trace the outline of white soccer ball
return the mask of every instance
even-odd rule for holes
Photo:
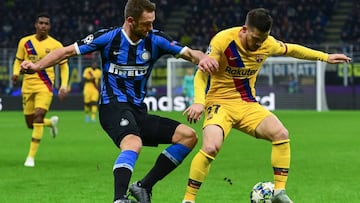
[[[271,203],[271,198],[273,197],[274,185],[272,182],[267,181],[263,181],[261,182],[257,182],[259,183],[255,184],[250,194],[250,203]]]

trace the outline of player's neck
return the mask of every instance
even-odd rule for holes
[[[139,41],[140,39],[141,38],[137,37],[131,33],[130,27],[129,24],[125,23],[124,22],[122,29],[123,27],[123,30],[127,36],[127,38],[131,40],[132,43],[135,43]]]
[[[42,41],[48,38],[48,35],[42,35],[36,34],[36,38],[38,41]]]
[[[239,36],[241,46],[246,50],[247,50],[246,37],[246,31],[245,31],[241,29],[239,33],[238,34],[238,38]]]

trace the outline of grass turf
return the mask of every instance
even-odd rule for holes
[[[37,155],[35,168],[27,168],[22,166],[28,151],[31,135],[31,131],[26,128],[22,112],[0,112],[0,202],[4,203],[31,202],[55,202],[60,203],[79,202],[112,202],[113,192],[113,184],[112,169],[113,163],[118,154],[118,150],[100,127],[99,123],[84,123],[84,114],[80,111],[50,111],[47,116],[59,115],[59,136],[54,139],[50,136],[49,129],[44,129],[44,136]],[[359,154],[360,136],[360,111],[332,111],[319,113],[312,111],[276,111],[275,114],[279,117],[290,132],[292,155],[291,167],[287,189],[289,196],[297,203],[317,203],[321,202],[344,203],[356,203],[360,198]],[[237,131],[233,130],[226,140],[221,151],[212,166],[210,174],[199,192],[197,202],[212,203],[244,203],[249,202],[249,193],[252,187],[256,182],[264,180],[272,180],[272,170],[270,164],[270,155],[271,145],[266,141],[258,140]],[[155,186],[153,192],[153,203],[180,203],[186,186],[190,161],[201,145],[201,138],[196,148],[184,162],[173,172]],[[140,179],[153,164],[157,156],[166,146],[155,148],[144,147],[137,162],[133,176],[132,181]],[[167,116],[185,123],[185,118],[178,112],[154,112],[157,114]],[[201,124],[192,125],[200,135]],[[226,179],[231,179],[231,185]]]

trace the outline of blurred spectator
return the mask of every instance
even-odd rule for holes
[[[0,12],[2,15],[2,20],[0,23],[0,47],[5,48],[16,48],[17,41],[22,37],[32,32],[34,25],[34,19],[27,16],[36,16],[36,13],[44,11],[53,16],[52,23],[58,25],[52,29],[50,35],[54,36],[65,45],[72,43],[77,39],[73,37],[82,36],[100,28],[118,25],[123,19],[123,9],[127,0],[83,0],[85,1],[57,0],[50,1],[42,0],[32,0],[28,1],[18,0],[5,0],[0,2]],[[157,5],[157,14],[154,28],[163,30],[164,21],[171,11],[177,5],[182,1],[168,0],[153,0]]]
[[[191,6],[191,14],[189,18],[185,19],[185,28],[177,31],[178,33],[174,38],[179,41],[194,48],[205,48],[209,43],[209,41],[219,30],[234,26],[242,26],[239,23],[244,21],[246,12],[251,9],[257,7],[263,7],[269,9],[273,16],[282,16],[274,19],[274,28],[271,34],[278,39],[290,42],[299,42],[303,44],[319,45],[322,41],[324,36],[324,29],[336,7],[337,0],[307,0],[289,1],[267,0],[184,0],[180,1],[174,0],[151,0],[157,4],[157,14],[154,27],[163,31],[166,24],[166,19],[170,17],[171,12],[186,4]],[[85,1],[55,0],[51,1],[39,0],[21,1],[23,0],[5,0],[0,3],[0,11],[3,19],[0,24],[0,47],[5,48],[14,48],[18,40],[23,36],[30,33],[33,29],[33,19],[29,19],[28,16],[32,16],[41,11],[46,11],[54,16],[53,20],[58,26],[52,30],[50,34],[56,37],[65,45],[67,45],[75,40],[74,36],[81,36],[100,28],[119,24],[123,17],[123,10],[126,0],[83,0]],[[360,8],[360,1],[354,0],[354,6],[353,11],[349,13],[349,17],[343,28],[342,39],[345,42],[356,42],[360,43],[360,14],[357,12]]]

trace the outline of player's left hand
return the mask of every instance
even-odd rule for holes
[[[58,92],[59,97],[62,102],[65,98],[67,94],[67,87],[61,87]]]
[[[191,125],[191,123],[195,123],[200,120],[200,119],[205,108],[203,104],[195,103],[184,110],[183,115],[187,115],[187,120]]]
[[[331,64],[342,63],[347,62],[345,63],[349,63],[351,60],[351,58],[346,56],[347,55],[341,54],[329,54],[327,62]]]

